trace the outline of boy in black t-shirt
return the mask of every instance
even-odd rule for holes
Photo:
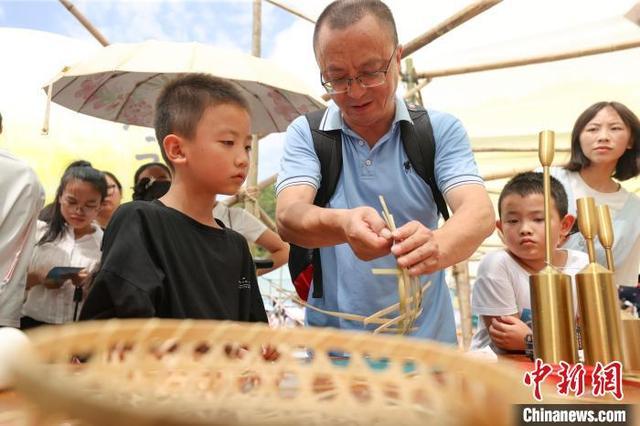
[[[81,312],[81,319],[98,319],[116,317],[148,317],[210,319],[245,321],[268,321],[257,284],[254,265],[245,238],[214,220],[212,213],[216,194],[235,194],[244,181],[248,170],[251,139],[251,127],[248,103],[234,86],[228,82],[205,74],[191,74],[172,81],[163,88],[156,105],[155,130],[163,157],[174,173],[169,192],[156,201],[136,201],[122,205],[113,216],[104,234],[101,265]]]

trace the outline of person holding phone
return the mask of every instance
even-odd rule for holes
[[[27,297],[22,309],[21,329],[26,329],[45,324],[61,324],[73,320],[83,295],[75,289],[83,285],[88,275],[100,259],[100,249],[103,233],[96,221],[101,204],[107,195],[107,182],[103,173],[95,169],[87,161],[77,161],[67,168],[62,178],[56,194],[51,221],[47,223],[39,220],[37,228],[37,241],[28,270],[27,279]],[[82,270],[65,269],[60,267],[78,267]]]

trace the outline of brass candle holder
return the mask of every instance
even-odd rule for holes
[[[551,190],[549,168],[553,162],[554,152],[554,133],[548,130],[539,133],[539,157],[544,173],[544,198],[546,266],[541,272],[530,276],[530,288],[533,328],[534,356],[548,363],[557,363],[564,361],[572,364],[578,362],[577,345],[571,279],[568,275],[560,273],[552,264],[552,255],[554,248],[551,244]]]
[[[622,328],[617,291],[611,271],[596,263],[594,243],[593,239],[598,232],[598,215],[593,198],[585,197],[577,200],[578,223],[579,229],[586,241],[590,263],[576,275],[576,282],[584,355],[586,364],[593,365],[597,362],[606,363],[623,360],[622,345]],[[600,230],[599,238],[604,241],[603,245],[612,245],[613,237],[610,227],[610,216],[609,223],[602,223],[605,229]],[[606,221],[608,216],[603,213],[602,218]]]
[[[623,365],[625,372],[636,374],[640,373],[640,319],[634,318],[621,319],[622,352],[624,361]],[[607,205],[597,205],[598,227],[598,238],[605,251],[607,266],[612,273],[615,273],[615,267],[612,252],[612,248],[614,241],[613,229],[610,210]]]
[[[609,206],[605,204],[597,206],[597,220],[598,224],[597,228],[598,238],[605,251],[607,267],[613,274],[615,272],[615,268],[613,259],[612,250],[614,239],[612,221]]]

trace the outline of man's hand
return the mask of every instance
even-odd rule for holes
[[[525,342],[524,340],[526,335],[532,333],[531,329],[521,320],[513,316],[500,316],[492,319],[488,330],[491,340],[500,348],[506,350],[525,350]]]
[[[347,241],[358,258],[365,261],[371,260],[389,254],[392,242],[391,237],[391,233],[382,217],[372,207],[359,207],[347,211],[343,225],[343,231]]]
[[[439,262],[440,253],[438,243],[436,240],[434,232],[419,222],[414,220],[397,229],[392,236],[395,243],[390,251],[397,257],[397,264],[402,268],[409,268],[410,275],[415,275],[428,274],[440,269]]]

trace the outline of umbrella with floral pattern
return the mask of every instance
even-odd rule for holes
[[[148,41],[142,43],[128,44],[113,44],[102,49],[92,57],[81,63],[66,68],[44,90],[51,90],[51,100],[70,109],[104,119],[134,125],[153,127],[153,111],[155,102],[160,90],[166,82],[181,74],[201,72],[232,80],[245,96],[251,105],[253,126],[253,132],[262,135],[284,131],[289,123],[298,116],[324,107],[321,101],[309,94],[309,89],[294,76],[268,60],[233,51],[198,43],[187,43]]]

